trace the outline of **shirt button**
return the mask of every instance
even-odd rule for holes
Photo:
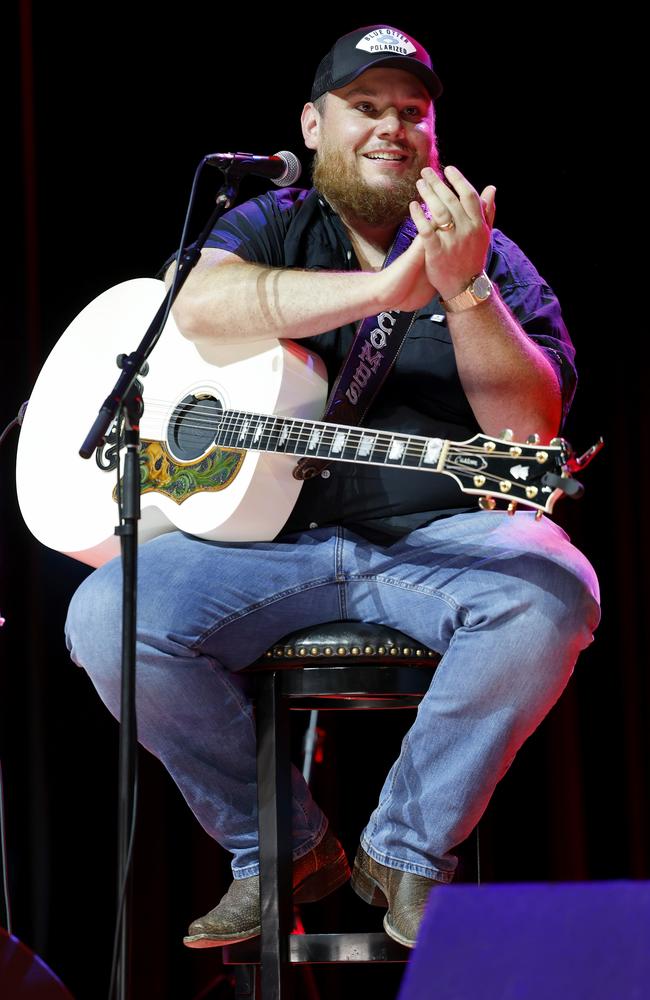
[[[311,529],[315,529],[318,527],[318,523],[316,522],[310,522],[309,524],[309,528]]]

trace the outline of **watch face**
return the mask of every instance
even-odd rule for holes
[[[483,273],[478,275],[472,284],[471,289],[474,296],[481,300],[488,298],[490,294],[492,286],[490,280],[485,273]]]

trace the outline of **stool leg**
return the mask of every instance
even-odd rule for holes
[[[261,943],[260,951],[262,1000],[291,1000],[291,989],[289,958],[289,936],[292,924],[292,853],[289,706],[281,691],[282,677],[280,671],[270,671],[259,676],[256,704],[259,845],[260,867]]]
[[[257,980],[257,967],[254,965],[239,965],[235,967],[234,975],[235,983],[235,1000],[256,1000],[257,996],[256,984]]]

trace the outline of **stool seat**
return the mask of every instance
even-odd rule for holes
[[[439,654],[397,630],[381,625],[345,621],[327,623],[294,631],[272,647],[260,659],[240,673],[283,672],[279,681],[282,697],[290,698],[290,709],[319,710],[403,709],[416,707],[428,688],[440,658]]]
[[[385,626],[342,620],[296,630],[277,642],[261,658],[240,673],[254,676],[257,743],[258,822],[259,829],[261,941],[246,942],[223,949],[224,963],[249,966],[246,990],[250,989],[253,962],[261,965],[261,1000],[289,1000],[291,994],[288,965],[315,962],[406,961],[410,952],[383,933],[291,935],[292,893],[291,793],[289,739],[289,709],[377,710],[415,707],[427,691],[441,655],[398,630]],[[252,995],[242,990],[240,997]]]
[[[359,662],[375,662],[387,659],[425,661],[432,658],[439,659],[439,654],[400,631],[384,625],[361,622],[340,621],[321,624],[296,630],[274,645],[252,666],[257,669],[265,659],[275,661],[288,660],[292,662],[322,657],[335,661],[350,657]]]

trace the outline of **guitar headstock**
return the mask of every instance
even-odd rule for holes
[[[533,435],[524,443],[513,442],[511,431],[505,431],[499,436],[477,435],[464,442],[449,442],[440,471],[446,472],[455,478],[464,492],[482,497],[478,504],[484,509],[494,509],[497,499],[507,501],[509,513],[514,513],[519,504],[536,509],[540,518],[543,513],[551,513],[556,501],[565,494],[577,499],[584,489],[570,474],[573,451],[569,443],[563,438],[555,438],[548,444],[540,445],[538,435]]]

